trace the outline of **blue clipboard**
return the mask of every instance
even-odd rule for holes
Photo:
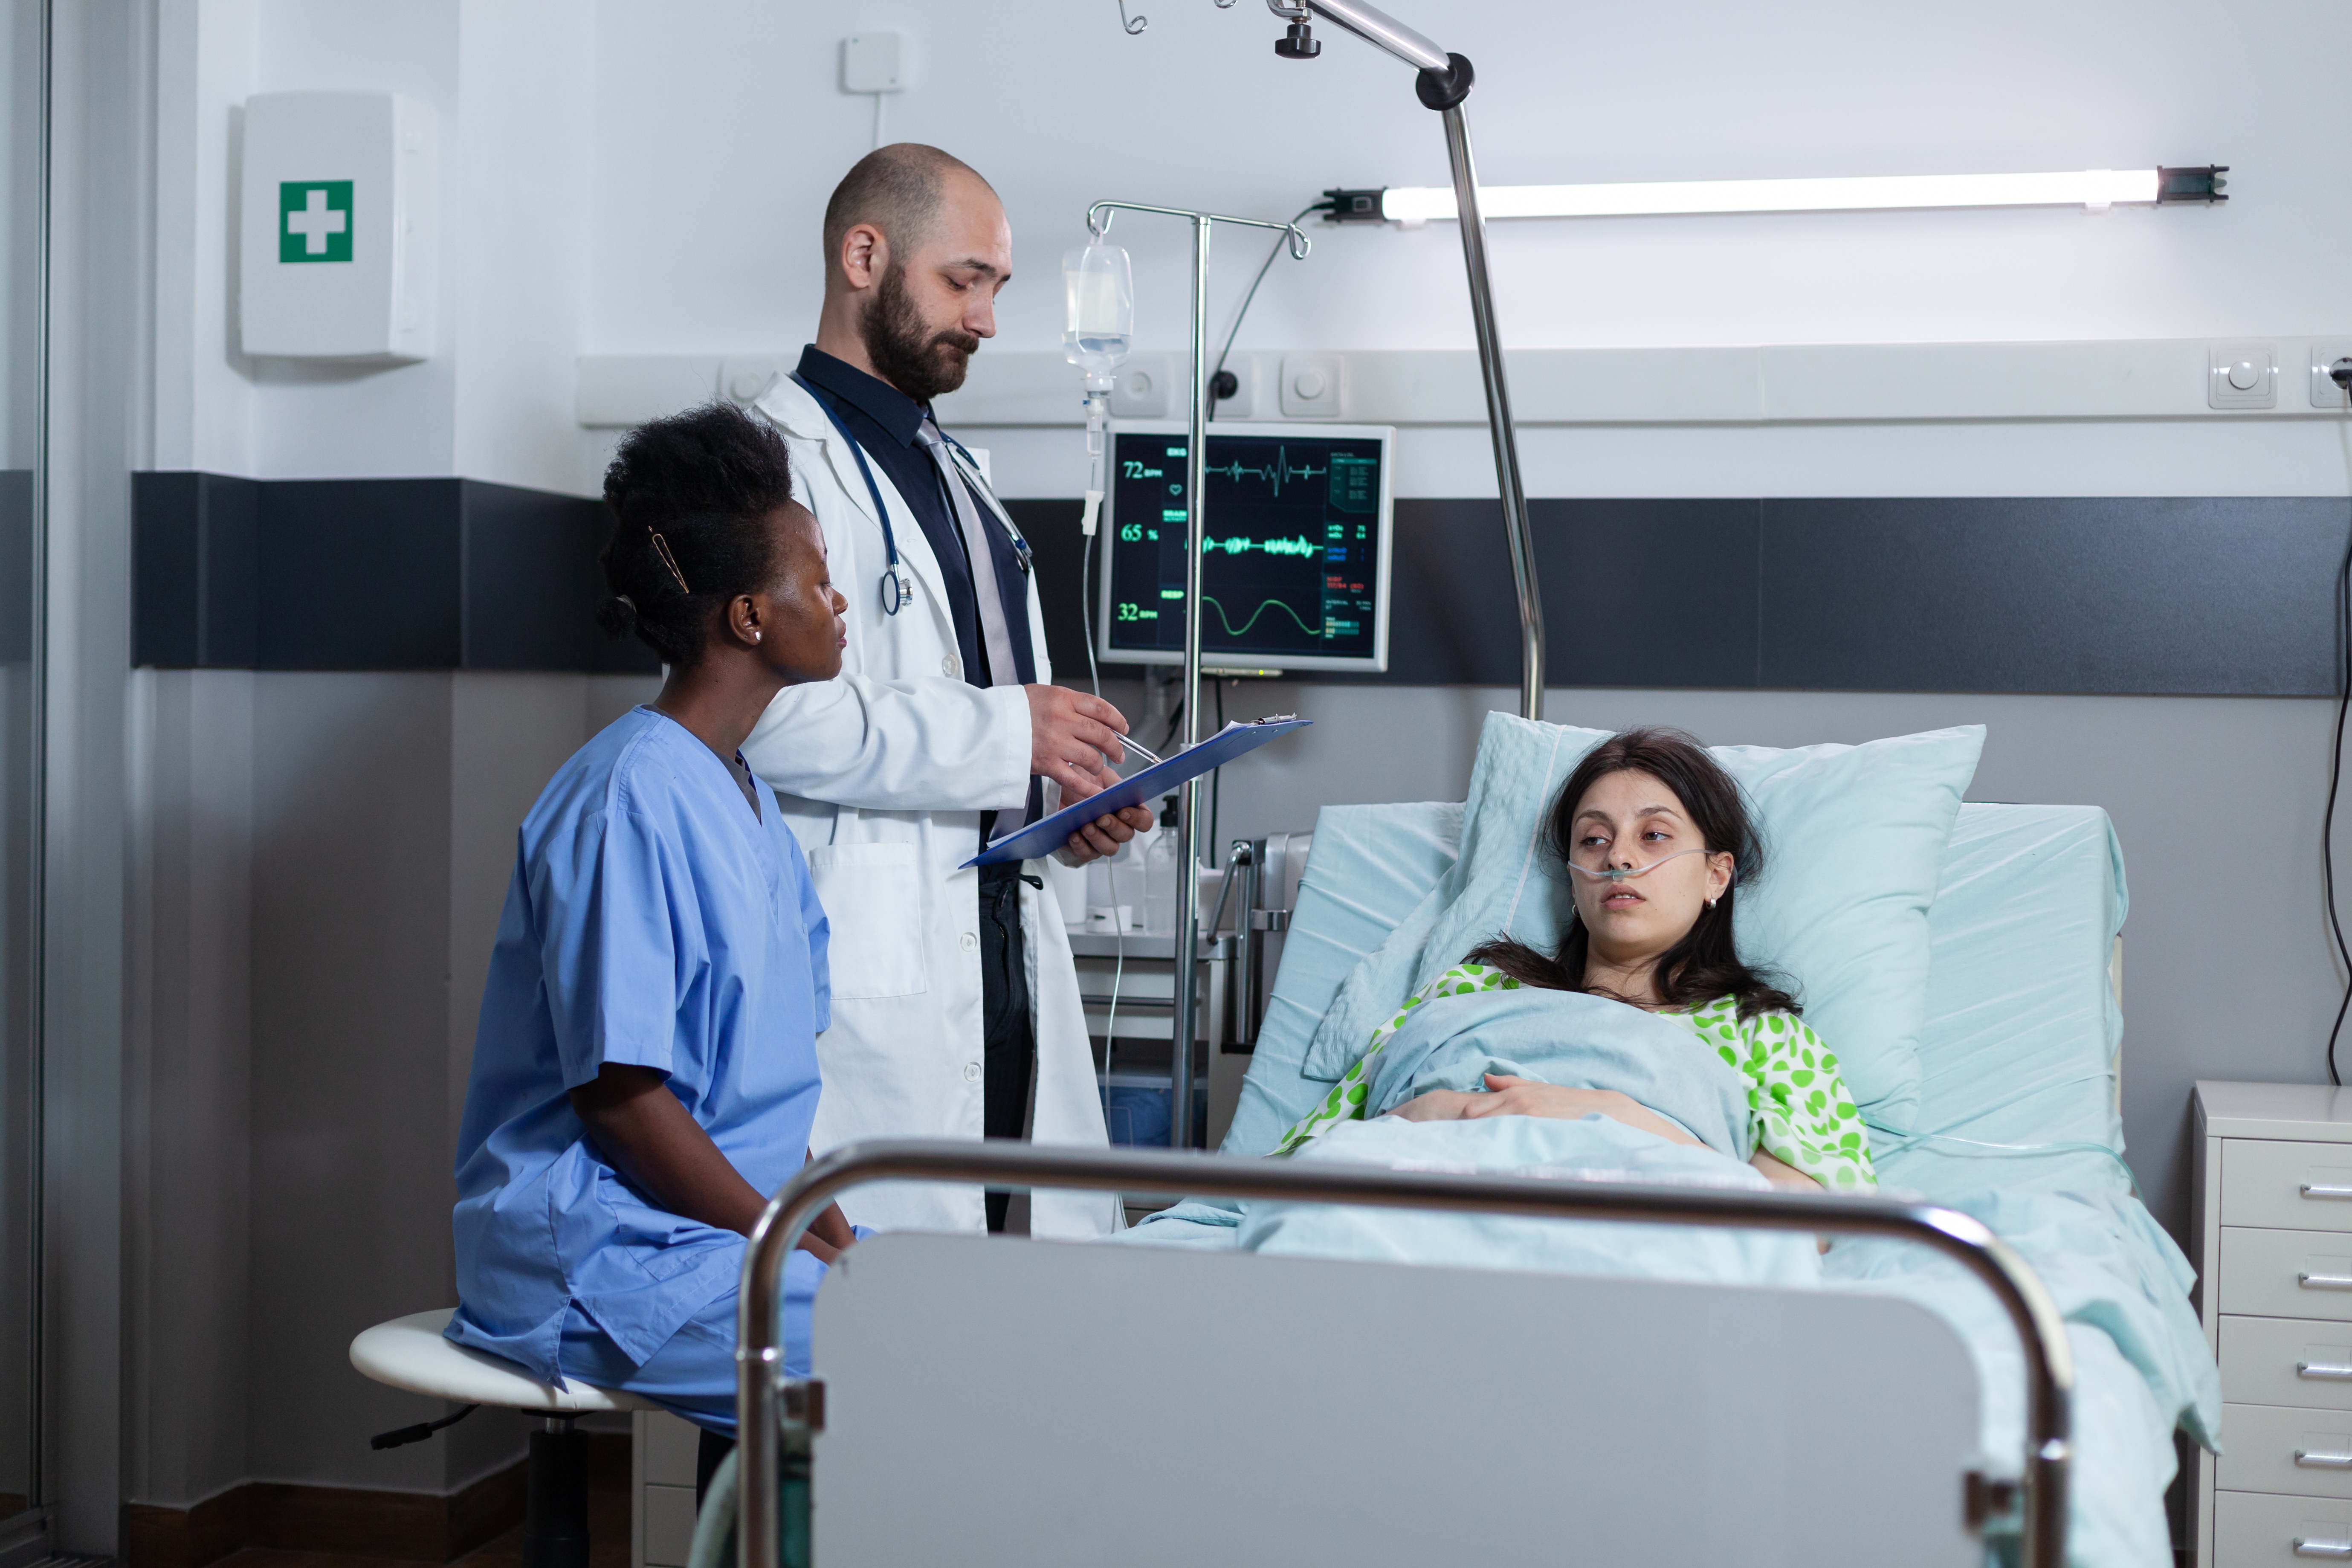
[[[964,868],[1044,858],[1061,847],[1078,828],[1103,816],[1168,795],[1184,784],[1282,735],[1309,725],[1312,720],[1290,719],[1255,722],[1234,722],[1208,740],[1123,779],[1106,789],[998,839],[974,858],[964,863]]]

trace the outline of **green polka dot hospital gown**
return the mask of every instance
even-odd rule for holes
[[[1727,995],[1691,1009],[1658,1014],[1687,1028],[1748,1079],[1749,1132],[1755,1145],[1832,1192],[1874,1190],[1877,1184],[1864,1122],[1837,1070],[1837,1058],[1801,1019],[1783,1011],[1766,1011],[1740,1020],[1736,998]],[[1289,1131],[1271,1152],[1286,1156],[1341,1123],[1364,1118],[1373,1059],[1413,1009],[1439,999],[1489,990],[1519,988],[1520,982],[1488,965],[1465,963],[1446,972],[1407,1000],[1395,1016],[1374,1032],[1363,1058],[1337,1083],[1322,1103]]]

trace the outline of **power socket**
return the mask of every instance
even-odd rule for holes
[[[2323,409],[2344,409],[2352,405],[2352,396],[2332,378],[2331,370],[2339,362],[2352,360],[2352,339],[2315,341],[2311,346],[2309,395],[2312,407]]]

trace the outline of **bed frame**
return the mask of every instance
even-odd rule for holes
[[[1541,1562],[1701,1563],[1794,1560],[1804,1519],[1837,1518],[1839,1533],[1916,1564],[1982,1563],[1984,1526],[2021,1508],[2025,1568],[2064,1563],[2073,1360],[2057,1308],[2024,1261],[1973,1217],[1930,1205],[1872,1198],[1370,1168],[1171,1152],[927,1141],[852,1144],[811,1163],[769,1204],[746,1251],[739,1325],[740,1568],[775,1568],[780,1557],[778,1464],[787,1444],[813,1454],[814,1558],[822,1563],[1097,1563]],[[2005,1307],[2025,1352],[2028,1444],[2021,1470],[1979,1452],[1979,1384],[1967,1348],[1939,1319],[1910,1302],[1869,1295],[1339,1262],[1210,1251],[917,1234],[877,1237],[838,1263],[817,1303],[818,1376],[783,1379],[778,1332],[782,1263],[817,1213],[852,1187],[887,1179],[1165,1194],[1899,1237],[1937,1248],[1976,1275]],[[1806,1367],[1838,1368],[1835,1387],[1809,1386]],[[1897,1442],[1865,1410],[1900,1421]]]

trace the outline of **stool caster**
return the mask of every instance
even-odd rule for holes
[[[569,1415],[551,1415],[530,1435],[527,1466],[527,1504],[520,1553],[521,1568],[589,1568],[587,1439]]]

